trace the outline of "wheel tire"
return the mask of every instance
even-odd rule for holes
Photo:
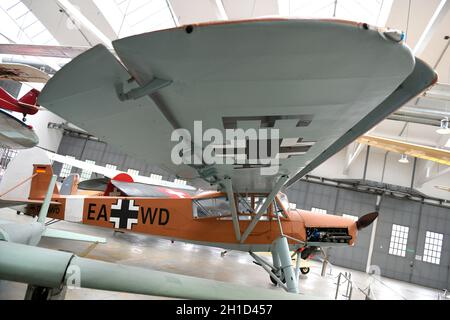
[[[276,286],[278,285],[278,282],[271,276],[270,275],[270,279],[272,283]],[[282,270],[281,272],[282,280],[281,278],[282,283],[286,283],[286,281],[284,277]],[[271,270],[274,274],[276,271],[272,269],[273,270]]]
[[[310,268],[308,267],[302,267],[304,268],[300,268],[301,273],[304,275],[308,274],[310,272]]]

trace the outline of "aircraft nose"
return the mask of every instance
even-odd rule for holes
[[[358,230],[361,230],[371,225],[376,218],[377,220],[377,218],[379,214],[378,212],[374,212],[367,214],[359,218],[357,222],[356,221],[356,226]]]

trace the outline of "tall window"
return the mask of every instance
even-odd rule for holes
[[[314,208],[314,207],[310,210],[314,213],[316,213],[327,214],[327,210],[318,208]]]
[[[425,242],[425,246],[424,250],[423,261],[435,264],[440,264],[440,258],[442,249],[443,235],[443,234],[427,231],[426,233]]]
[[[89,179],[91,178],[92,172],[91,170],[87,169],[83,169],[80,177],[80,181],[90,180]],[[89,160],[85,160],[86,163],[89,164],[95,165],[95,161]]]
[[[64,163],[62,167],[60,172],[60,176],[61,178],[65,178],[69,176],[71,174],[72,166],[72,165],[65,163]],[[71,156],[66,156],[66,158],[71,159],[75,159],[75,157]]]
[[[128,169],[127,173],[132,176],[137,176],[139,175],[139,171],[134,169]]]
[[[178,179],[176,179],[175,178],[174,183],[182,185],[186,185],[188,183],[184,180]]]
[[[406,248],[408,239],[409,227],[394,224],[393,223],[389,249],[389,254],[404,257],[406,256]]]
[[[150,177],[150,179],[155,180],[162,180],[162,176],[160,175],[155,174],[151,174]]]
[[[110,164],[106,164],[105,168],[106,167],[108,169],[112,170],[116,170],[117,168],[117,166],[115,165]]]

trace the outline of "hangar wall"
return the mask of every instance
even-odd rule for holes
[[[450,288],[450,209],[438,207],[409,200],[402,200],[382,195],[380,205],[371,264],[379,266],[383,276],[439,289]],[[359,217],[367,213],[376,211],[377,195],[366,193],[310,182],[300,181],[291,187],[287,192],[290,202],[297,204],[297,208],[308,210],[315,208],[327,210],[327,213],[340,215],[347,214]],[[73,156],[80,160],[94,160],[98,165],[115,164],[118,170],[126,171],[130,169],[140,170],[140,174],[148,176],[152,173],[162,175],[164,180],[173,181],[176,177],[156,167],[147,165],[144,161],[134,159],[102,142],[64,135],[58,150],[59,154]],[[373,225],[360,233],[357,244],[352,248],[337,248],[329,249],[330,262],[335,265],[362,271],[366,271],[371,234]],[[439,265],[416,260],[416,256],[423,256],[424,241],[426,230],[444,234],[441,260]],[[406,257],[395,256],[388,253],[393,223],[409,227]],[[54,169],[56,175],[60,173],[62,165],[55,162]],[[81,173],[79,169],[73,168],[72,172]]]
[[[135,159],[103,142],[76,137],[68,135],[64,135],[59,146],[57,153],[63,155],[67,155],[72,156],[81,161],[89,160],[94,161],[96,165],[104,166],[108,164],[117,166],[117,170],[126,171],[130,169],[138,170],[140,175],[146,176],[150,176],[152,173],[155,174],[161,175],[163,180],[173,181],[176,177],[162,170],[157,167],[148,165],[144,161]],[[55,163],[54,168],[54,173],[59,174],[63,165],[59,163]],[[71,173],[81,173],[81,169],[73,168]],[[95,174],[93,174],[92,178],[96,178]]]
[[[382,195],[379,210],[379,217],[377,222],[371,265],[379,267],[382,276],[438,289],[445,289],[450,287],[450,209],[410,200],[399,199]],[[377,195],[360,192],[304,181],[300,181],[289,189],[287,193],[290,202],[297,204],[297,208],[308,210],[314,208],[326,210],[328,214],[334,214],[338,215],[347,214],[359,217],[365,214],[376,210]],[[374,229],[373,225],[359,233],[358,241],[354,248],[332,248],[328,250],[330,262],[335,265],[362,271],[366,271],[371,234]],[[443,234],[443,240],[440,264],[434,264],[423,261],[426,231],[436,232]],[[389,254],[389,249],[393,224],[409,227],[405,257],[398,256]]]

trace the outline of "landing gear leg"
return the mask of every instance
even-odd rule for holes
[[[273,246],[272,251],[272,255],[273,267],[272,272],[277,275],[279,279],[283,281],[284,280],[282,276],[282,270],[280,269],[281,265],[280,259],[276,249],[275,250],[275,246]],[[270,275],[270,279],[275,286],[279,283],[271,276]]]
[[[299,293],[298,284],[298,278],[296,277],[294,269],[292,265],[292,261],[290,255],[289,247],[287,239],[285,236],[281,236],[281,237],[274,241],[274,250],[278,256],[280,261],[280,268],[284,277],[287,286],[288,292],[295,293]]]

